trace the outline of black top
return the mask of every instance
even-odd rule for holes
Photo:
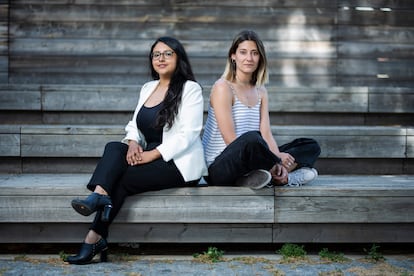
[[[136,122],[137,126],[145,137],[147,144],[146,150],[150,150],[155,148],[162,143],[162,138],[163,128],[155,128],[156,120],[158,116],[159,111],[163,108],[163,101],[161,103],[153,107],[148,107],[142,106],[137,115]]]

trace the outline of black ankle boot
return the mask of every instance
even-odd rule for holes
[[[74,256],[70,256],[66,258],[66,262],[70,263],[71,264],[79,264],[77,265],[87,264],[91,263],[91,262],[95,255],[99,254],[100,252],[100,261],[103,262],[107,262],[107,254],[108,248],[107,243],[105,239],[101,238],[97,243],[93,244],[91,244],[83,243],[79,252],[78,255]]]
[[[104,215],[106,215],[101,218],[106,222],[109,218],[109,214],[112,207],[112,203],[110,197],[106,195],[102,195],[97,193],[91,193],[85,200],[77,199],[72,200],[71,204],[74,209],[80,214],[85,216],[89,216],[90,215],[99,209],[105,209]]]

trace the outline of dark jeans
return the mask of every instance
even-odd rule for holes
[[[120,142],[111,142],[106,145],[103,155],[96,168],[87,187],[93,191],[97,185],[101,186],[107,191],[111,198],[113,206],[110,215],[109,222],[102,222],[100,218],[101,212],[97,212],[93,223],[91,229],[107,239],[109,226],[118,213],[124,202],[126,197],[132,195],[149,191],[153,191],[171,188],[195,185],[196,183],[186,183],[173,161],[166,162],[161,158],[146,164],[134,166],[129,166],[126,161],[126,154],[129,146]]]
[[[271,152],[266,142],[258,131],[249,131],[240,136],[226,147],[223,151],[208,168],[209,175],[205,178],[209,185],[226,186],[230,186],[234,184],[238,178],[253,170],[261,169],[270,170],[275,164],[280,162],[280,158]],[[280,151],[289,153],[294,157],[298,165],[297,168],[304,167],[312,167],[320,153],[320,148],[318,144],[315,140],[308,138],[298,138],[291,142],[278,147]]]

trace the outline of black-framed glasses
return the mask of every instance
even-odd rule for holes
[[[152,59],[154,60],[158,60],[162,55],[165,59],[169,59],[173,57],[174,51],[168,50],[167,51],[161,52],[153,52],[151,55]]]

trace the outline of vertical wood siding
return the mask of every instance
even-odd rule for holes
[[[184,43],[188,52],[198,80],[203,84],[210,85],[223,72],[226,53],[234,35],[242,29],[252,29],[258,32],[265,44],[270,63],[270,85],[289,87],[374,86],[397,87],[414,87],[414,2],[410,0],[385,0],[381,1],[359,0],[340,0],[290,1],[274,0],[252,1],[248,0],[212,1],[146,0],[135,1],[129,0],[79,0],[75,1],[59,0],[12,0],[10,4],[10,50],[7,49],[7,25],[0,19],[0,79],[15,83],[76,84],[141,84],[149,78],[147,55],[150,44],[159,36],[168,35],[176,37]],[[8,1],[0,1],[0,15],[7,14]],[[9,53],[9,66],[7,60],[7,50]]]

